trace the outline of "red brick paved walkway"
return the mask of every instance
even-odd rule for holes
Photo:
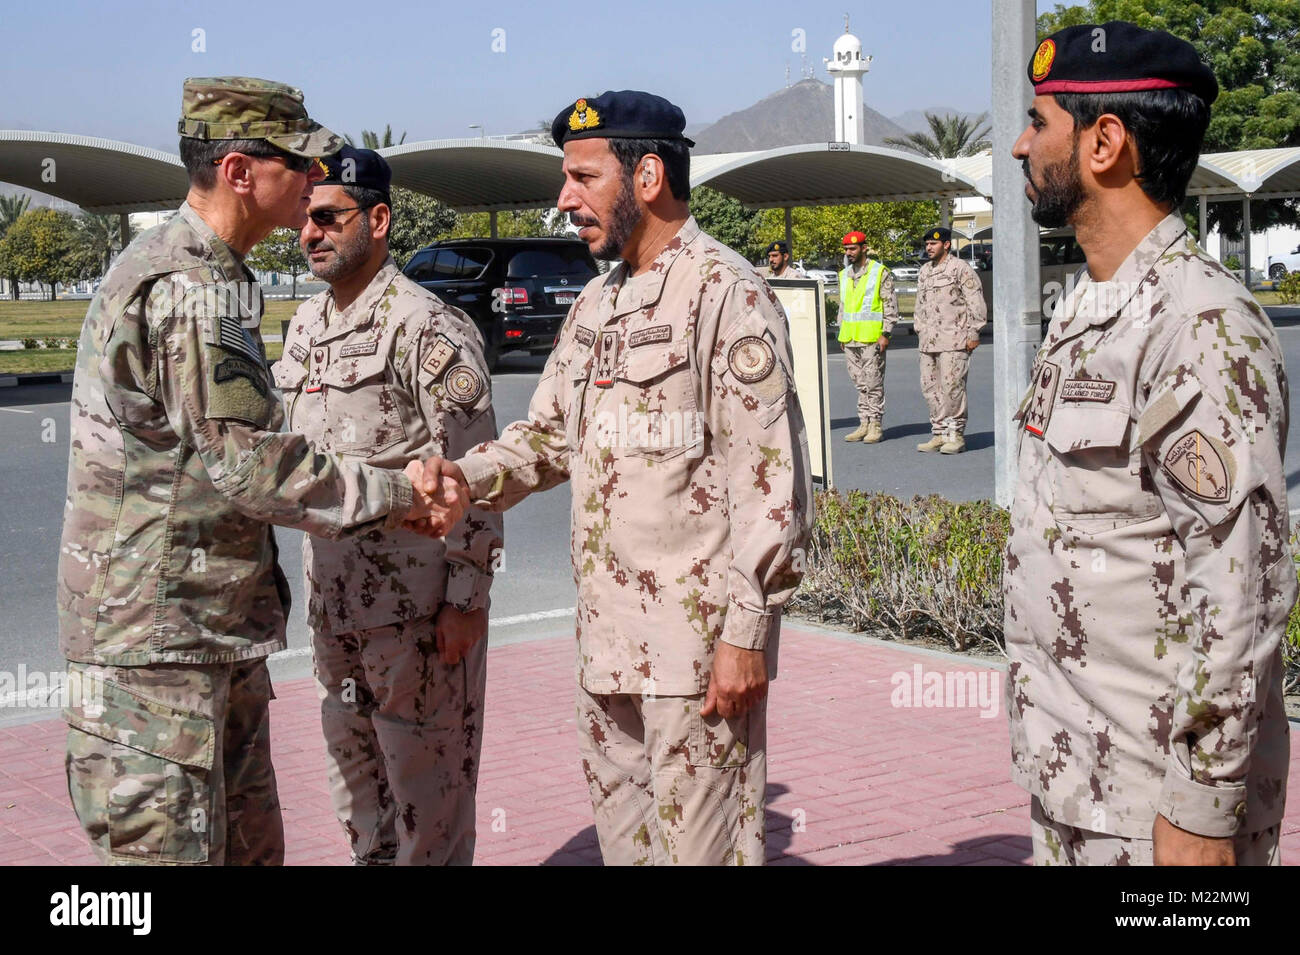
[[[1029,860],[1027,797],[1009,781],[1007,732],[1000,683],[994,683],[997,715],[982,719],[977,708],[894,708],[891,704],[892,674],[982,669],[966,663],[787,627],[781,640],[781,677],[774,683],[769,706],[769,860],[777,864],[1015,864]],[[493,648],[490,652],[484,752],[480,779],[478,864],[599,864],[586,787],[577,759],[573,710],[574,671],[572,641],[556,639]],[[57,718],[0,730],[0,865],[92,864],[93,858],[69,806],[63,767],[64,725]],[[277,684],[273,715],[273,750],[285,820],[289,864],[345,864],[349,853],[329,805],[316,697],[310,679]],[[1284,862],[1300,856],[1300,760],[1293,760],[1283,841]]]

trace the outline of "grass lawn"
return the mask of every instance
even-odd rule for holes
[[[48,302],[24,301],[0,301],[0,340],[55,337],[75,340],[79,338],[83,321],[89,305],[87,300]],[[75,363],[75,349],[42,349],[35,350],[0,351],[0,374],[71,371]],[[267,300],[261,330],[263,335],[281,335],[281,320],[288,320],[303,300]],[[269,360],[280,358],[282,346],[279,342],[267,342],[266,346]]]

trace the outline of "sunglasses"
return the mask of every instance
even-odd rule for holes
[[[309,217],[313,223],[320,227],[326,227],[334,225],[338,218],[344,213],[370,209],[374,204],[368,205],[336,209],[327,208],[314,210],[308,213]]]
[[[304,173],[309,171],[316,160],[311,158],[288,153],[282,153],[266,156],[241,153],[255,159],[274,160],[279,160],[283,161],[287,170],[298,173]],[[212,160],[214,165],[221,165],[225,157]]]

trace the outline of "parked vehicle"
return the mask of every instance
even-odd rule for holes
[[[1282,279],[1290,272],[1300,271],[1300,244],[1289,253],[1268,256],[1266,271],[1269,278],[1276,282]]]
[[[496,371],[501,354],[522,349],[536,355],[549,353],[568,310],[585,284],[599,272],[586,244],[576,239],[553,238],[494,239],[476,238],[438,241],[414,253],[402,272],[449,304],[461,309],[474,321],[482,336],[489,371]]]

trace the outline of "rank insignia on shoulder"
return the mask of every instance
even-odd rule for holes
[[[1193,429],[1176,440],[1165,456],[1162,466],[1167,475],[1188,494],[1211,503],[1226,503],[1231,495],[1231,475],[1219,445],[1199,430]]]
[[[320,391],[324,388],[322,380],[323,371],[328,361],[328,346],[313,346],[310,355],[310,361],[307,380],[303,390],[308,393],[315,393]]]
[[[440,332],[436,337],[435,342],[421,365],[422,371],[436,379],[447,367],[458,352],[458,348],[452,340]]]
[[[601,336],[601,340],[597,371],[593,384],[597,387],[604,388],[609,388],[613,385],[620,346],[620,339],[618,331],[607,331]]]
[[[1034,385],[1034,392],[1024,416],[1025,430],[1039,438],[1043,438],[1051,418],[1060,377],[1060,369],[1055,363],[1044,361],[1038,370]]]
[[[444,386],[449,396],[458,403],[464,405],[472,405],[482,393],[484,388],[484,383],[478,372],[469,365],[461,363],[454,366],[448,371],[444,380]]]
[[[734,342],[728,352],[728,367],[737,380],[747,384],[752,384],[763,380],[770,374],[775,366],[775,355],[771,346],[766,340],[757,336],[745,336]]]

